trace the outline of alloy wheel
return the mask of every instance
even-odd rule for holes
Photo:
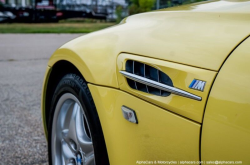
[[[95,165],[95,160],[94,149],[88,122],[85,112],[79,100],[75,96],[70,93],[66,93],[61,96],[57,102],[53,119],[51,142],[52,156],[52,161],[54,165]]]

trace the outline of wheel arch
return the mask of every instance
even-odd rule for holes
[[[73,43],[74,47],[69,43],[56,50],[49,60],[48,64],[48,68],[45,75],[43,86],[41,107],[42,111],[42,115],[44,130],[46,136],[48,141],[48,129],[47,125],[48,121],[47,111],[48,111],[51,104],[50,101],[53,96],[56,86],[60,80],[65,74],[70,73],[75,73],[80,75],[87,83],[91,83],[106,86],[117,87],[118,85],[115,72],[116,70],[114,66],[117,63],[103,63],[103,60],[107,58],[106,53],[97,49],[94,49],[86,52],[87,48],[82,49],[78,44],[83,44],[82,42],[77,43]],[[110,75],[110,72],[115,73]],[[70,42],[76,42],[75,40]],[[109,68],[111,69],[107,69],[107,65]],[[108,55],[109,57],[113,55]],[[104,55],[105,57],[101,56]],[[105,68],[105,70],[102,69]]]
[[[63,48],[60,48],[52,55],[48,63],[48,68],[45,76],[43,85],[42,102],[42,116],[43,120],[44,130],[47,140],[48,140],[48,118],[49,112],[48,114],[51,104],[51,100],[55,91],[57,85],[64,75],[68,74],[69,73],[74,73],[80,76],[87,82],[95,82],[91,73],[85,63],[81,58],[80,56],[79,56],[71,50]]]
[[[55,91],[57,85],[63,76],[69,73],[73,73],[77,74],[86,81],[86,80],[82,74],[75,65],[70,62],[66,60],[58,60],[53,66],[49,66],[47,70],[45,78],[43,87],[42,100],[42,115],[44,126],[44,130],[47,140],[48,138],[48,132],[47,134],[48,126],[48,117],[49,113],[48,112],[50,108],[49,108],[51,105],[51,100]]]

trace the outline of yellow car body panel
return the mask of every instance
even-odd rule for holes
[[[46,91],[47,86],[49,77],[51,72],[51,67],[47,66],[45,73],[45,76],[43,82],[43,86],[41,96],[41,107],[42,113],[41,111],[43,123],[44,132],[47,139],[48,137],[48,133],[46,121],[45,109]]]
[[[67,60],[74,64],[82,74],[87,81],[96,84],[118,88],[116,69],[116,58],[122,52],[164,60],[210,70],[218,71],[225,59],[236,46],[250,34],[250,12],[241,13],[241,8],[250,10],[250,2],[230,2],[238,5],[237,11],[230,13],[225,11],[217,12],[206,11],[206,6],[216,2],[205,3],[199,5],[205,9],[197,11],[189,10],[171,11],[167,11],[163,10],[135,15],[126,18],[120,24],[110,28],[89,34],[83,36],[69,42],[60,48],[54,53],[49,62],[49,66],[53,66],[58,60]],[[221,8],[217,6],[217,11]]]
[[[249,165],[250,163],[250,159],[249,155],[250,151],[250,80],[250,50],[249,52],[250,44],[250,38],[249,38],[239,46],[228,59],[223,66],[216,79],[212,89],[205,113],[202,135],[201,152],[202,160],[234,161],[242,161],[242,164]]]
[[[146,161],[150,162],[159,161],[177,161],[181,160],[194,161],[199,161],[199,144],[200,124],[190,121],[172,113],[164,110],[160,108],[122,91],[115,89],[88,84],[90,90],[97,108],[103,131],[108,152],[110,164],[113,165],[125,165],[140,164],[136,161]],[[138,121],[138,124],[131,123],[124,119],[121,108],[124,105],[133,109],[136,113]]]
[[[243,83],[242,75],[249,74],[249,67],[237,63],[237,67],[233,66],[233,60],[240,60],[235,55],[243,56],[248,47],[244,44],[249,44],[249,40],[243,42],[243,47],[239,46],[250,34],[250,1],[241,2],[227,1],[211,1],[179,7],[167,9],[131,16],[125,19],[118,25],[80,37],[65,44],[56,51],[49,60],[43,87],[42,100],[42,111],[46,137],[47,133],[45,110],[46,87],[50,71],[57,62],[64,60],[73,64],[80,72],[87,82],[94,100],[102,126],[111,165],[123,165],[135,164],[138,159],[151,161],[158,160],[187,160],[194,161],[199,160],[200,152],[203,160],[219,158],[218,160],[235,158],[250,162],[246,154],[249,150],[249,122],[243,118],[249,116],[249,88],[246,90],[247,83]],[[124,62],[128,57],[151,65],[170,75],[176,87],[197,95],[203,98],[201,102],[171,94],[169,97],[163,98],[132,90],[125,82],[125,78],[120,75],[119,71],[124,69]],[[123,118],[121,110],[123,104],[135,110],[138,115],[139,125],[131,124]],[[194,78],[203,80],[207,82],[204,92],[197,91],[187,88]],[[207,99],[209,99],[205,116],[205,120],[202,137],[202,146],[200,146],[200,134],[203,115]],[[236,75],[237,79],[227,79],[235,83],[231,85],[223,79],[223,75]],[[242,108],[240,112],[233,111],[235,106]],[[235,141],[219,137],[231,136]],[[245,56],[242,63],[249,61],[249,57]],[[222,146],[216,150],[210,146]],[[235,68],[231,74],[229,67]],[[232,51],[233,55],[225,62]],[[239,149],[239,145],[243,147],[244,151]],[[241,49],[233,51],[237,46]],[[244,82],[249,82],[249,76]],[[212,88],[214,78],[216,83]],[[230,95],[233,91],[237,95]],[[235,157],[230,154],[235,152]],[[232,9],[233,4],[237,8]],[[211,88],[211,96],[208,95]],[[215,77],[218,72],[217,80]],[[230,134],[232,130],[234,135]],[[242,101],[237,98],[242,98]]]
[[[192,67],[160,60],[139,56],[123,53],[118,56],[117,63],[117,73],[120,89],[132,94],[154,104],[163,108],[190,119],[199,123],[203,122],[202,121],[204,109],[209,92],[215,76],[216,76],[217,72]],[[131,88],[128,84],[126,79],[123,75],[118,72],[125,69],[125,65],[127,60],[132,60],[140,62],[145,64],[150,65],[168,75],[171,79],[173,83],[174,87],[181,89],[196,95],[202,97],[201,101],[194,100],[189,98],[187,98],[173,94],[167,97],[158,96],[136,90]],[[205,86],[204,91],[200,91],[188,88],[189,86],[194,79],[202,80],[206,82]]]
[[[162,9],[162,11],[182,11],[205,12],[220,12],[229,13],[250,13],[249,6],[249,0],[224,0],[220,1],[216,0],[209,0],[211,1],[206,1],[198,3],[189,4],[187,5],[183,5],[171,8]]]
[[[92,48],[90,43],[94,43],[92,41],[87,40],[86,42],[82,41],[84,43],[88,43],[84,45],[88,45],[90,47],[86,49],[88,50],[81,50],[77,51],[78,49],[82,49],[83,46],[78,45],[74,43],[79,39],[76,39],[56,51],[52,56],[49,61],[48,65],[52,67],[56,62],[64,60],[69,62],[73,64],[81,73],[84,77],[86,81],[90,82],[107,86],[110,86],[118,88],[117,82],[116,71],[115,66],[111,64],[115,62],[111,57],[109,54],[109,50],[103,48],[101,51],[99,49],[97,52],[93,46]],[[87,49],[92,49],[92,52],[91,50]],[[87,52],[90,51],[89,53]]]

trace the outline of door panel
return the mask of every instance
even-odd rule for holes
[[[149,161],[145,164],[155,164],[149,162],[160,161],[181,161],[179,160],[188,161],[199,161],[200,124],[196,123],[167,111],[120,90],[89,84],[88,85],[94,100],[102,127],[108,152],[110,163],[112,165],[126,165],[141,164],[136,161]],[[131,123],[124,118],[121,108],[124,105],[134,110],[138,120],[138,124]]]
[[[201,123],[203,115],[204,108],[211,85],[217,72],[206,70],[184,65],[145,57],[123,53],[118,56],[117,63],[117,71],[119,86],[121,90],[128,92],[134,95],[154,104],[168,110],[197,122]],[[172,94],[166,97],[158,96],[136,90],[131,88],[128,84],[127,79],[118,71],[122,71],[126,70],[126,62],[129,60],[133,60],[153,67],[164,73],[170,77],[173,83],[174,88],[175,87],[196,95],[202,97],[202,100],[200,101],[184,97],[178,95]],[[189,88],[190,84],[195,79],[205,81],[205,87],[203,91],[200,91]]]
[[[250,149],[250,39],[248,38],[232,53],[223,66],[216,79],[211,91],[204,117],[204,122],[202,130],[201,156],[202,160],[213,160],[236,161],[241,161],[245,164],[250,164],[250,155],[249,157]]]

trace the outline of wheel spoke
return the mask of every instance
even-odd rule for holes
[[[74,164],[75,160],[76,155],[75,157],[75,155],[71,150],[68,144],[63,140],[62,141],[62,160],[64,163],[62,164]]]
[[[84,165],[95,165],[94,155],[93,151],[91,154],[88,154],[90,155],[85,158],[85,162]]]
[[[87,154],[92,151],[93,151],[93,146],[90,138],[87,136],[85,128],[87,128],[88,128],[87,126],[85,127],[84,124],[84,119],[83,114],[81,110],[81,107],[76,103],[75,103],[71,112],[71,113],[68,117],[70,118],[69,127],[67,135],[65,139],[67,142],[74,141],[77,145],[75,149],[78,150],[80,146],[85,154]]]
[[[68,111],[73,105],[72,106],[72,101],[68,100],[62,105],[60,115],[59,113],[58,119],[59,119],[57,128],[61,130],[65,129],[66,127],[68,130],[68,127],[70,120],[68,117],[69,113],[72,113]]]
[[[77,116],[80,111],[80,107],[76,102],[72,107],[72,109],[68,111],[70,111],[70,113],[68,115],[66,121],[68,118],[68,133],[64,136],[66,141],[69,143],[71,141],[75,142],[77,144],[78,142],[77,133],[75,132],[79,131],[76,129],[79,129],[77,125],[78,125],[76,119],[77,121]],[[79,150],[79,146],[77,145],[75,149],[75,150]]]
[[[88,143],[80,143],[82,151],[83,153],[84,151],[84,154],[88,155],[90,153],[94,150],[93,148],[93,144],[91,143],[86,144]]]
[[[77,164],[77,155],[80,155],[84,165],[94,165],[95,163],[94,150],[92,141],[91,136],[91,132],[89,129],[88,122],[85,115],[84,111],[80,105],[80,103],[75,97],[70,94],[64,94],[58,102],[58,108],[55,113],[57,117],[56,116],[55,122],[53,125],[53,132],[52,139],[56,139],[53,145],[54,148],[53,153],[57,153],[53,160],[54,164],[60,164],[73,165]]]
[[[82,111],[79,111],[76,118],[77,128],[76,135],[78,139],[78,142],[82,150],[85,154],[88,154],[93,151],[93,145],[90,137],[88,137],[87,132],[86,134],[88,127],[87,125],[84,125],[84,122],[85,118],[84,118],[82,113],[80,112]]]

